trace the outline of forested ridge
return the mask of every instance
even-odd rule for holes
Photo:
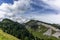
[[[38,28],[39,29],[38,27],[40,26],[37,24],[37,22],[40,22],[40,21],[31,20],[29,22],[21,24],[17,22],[15,22],[9,19],[4,19],[0,22],[0,29],[2,29],[5,33],[8,33],[8,34],[12,35],[18,38],[18,39],[20,39],[20,40],[57,40],[57,38],[54,37],[49,37],[49,38],[47,38],[48,36],[45,37],[45,36],[42,35],[42,33],[45,31],[42,31],[41,33],[40,32],[36,32]],[[39,35],[39,37],[38,36],[35,36],[35,33],[37,33],[37,35]],[[40,35],[42,35],[43,37],[42,39]],[[41,28],[44,29],[44,27]],[[43,23],[43,22],[42,22]],[[42,25],[41,25],[42,26]],[[31,31],[30,31],[31,30]],[[39,33],[40,33],[40,34]]]

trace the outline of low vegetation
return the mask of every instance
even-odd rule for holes
[[[19,40],[19,39],[15,37],[4,32],[0,29],[0,40]]]
[[[0,30],[1,28],[0,33],[0,40],[60,40],[56,38],[55,37],[43,35],[43,33],[47,31],[49,29],[44,26],[40,24],[39,26],[38,23],[38,22],[47,24],[48,25],[52,25],[50,23],[46,23],[41,21],[34,20],[30,20],[29,22],[21,24],[17,22],[15,22],[9,19],[5,19],[1,21],[0,24]],[[54,34],[55,31],[52,30]],[[11,37],[11,35],[12,35],[12,36]]]

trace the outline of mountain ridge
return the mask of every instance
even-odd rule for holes
[[[0,27],[5,32],[18,38],[18,39],[21,39],[21,40],[50,40],[51,39],[51,40],[59,40],[59,37],[60,35],[59,34],[60,34],[60,29],[57,28],[57,27],[52,26],[52,24],[49,23],[43,22],[42,21],[38,21],[38,20],[31,20],[25,23],[20,24],[21,23],[15,22],[9,19],[4,19],[0,22]],[[58,34],[58,35],[57,35]],[[57,36],[56,35],[57,35]]]

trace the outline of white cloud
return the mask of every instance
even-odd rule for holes
[[[60,14],[55,15],[57,14],[43,14],[41,15],[35,15],[31,18],[33,19],[42,21],[50,23],[55,23],[60,24]]]
[[[54,10],[59,10],[60,12],[60,0],[41,0],[44,2],[50,6],[50,7],[56,9]]]
[[[30,19],[34,19],[43,21],[53,23],[60,23],[60,14],[56,14],[58,15],[51,13],[52,14],[47,13],[49,14],[42,13],[45,15],[38,14],[40,15],[36,14],[39,12],[35,12],[31,13],[30,11],[29,15],[22,15],[30,9],[28,8],[31,8],[30,10],[34,9],[30,7],[32,6],[30,6],[31,0],[20,0],[18,1],[14,1],[14,4],[13,5],[5,3],[1,4],[0,9],[0,19],[3,18],[9,18],[15,21],[21,22],[25,22],[26,19],[29,19],[27,21]],[[57,1],[58,0],[54,1],[43,0],[43,2],[47,3],[47,4],[51,6],[49,7],[50,6],[45,6],[46,8],[47,9],[51,7],[53,9],[60,10],[59,7],[60,9],[60,4],[59,0]],[[43,6],[45,5],[40,5]],[[36,5],[38,5],[37,3]],[[60,13],[59,11],[58,13]],[[53,2],[54,2],[54,3],[53,4]],[[34,2],[34,4],[35,4],[35,3]],[[26,18],[25,19],[25,17],[26,17]]]
[[[15,19],[18,19],[16,17],[18,17],[19,16],[20,19],[22,14],[26,12],[30,6],[30,0],[19,0],[19,1],[14,1],[14,4],[12,5],[12,4],[3,3],[3,4],[1,4],[1,6],[0,6],[0,18],[9,18],[15,20]],[[13,18],[14,18],[14,19]],[[22,19],[23,19],[23,18]]]

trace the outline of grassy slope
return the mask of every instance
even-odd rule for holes
[[[48,40],[60,40],[54,37],[49,37],[45,35],[42,34],[46,31],[43,30],[48,30],[46,28],[42,27],[41,28],[41,32],[36,31],[32,31],[34,30],[30,28],[27,28],[29,31],[31,33],[35,36],[33,37],[37,37],[41,39]]]
[[[0,40],[19,40],[19,39],[6,33],[1,30],[0,31]]]

